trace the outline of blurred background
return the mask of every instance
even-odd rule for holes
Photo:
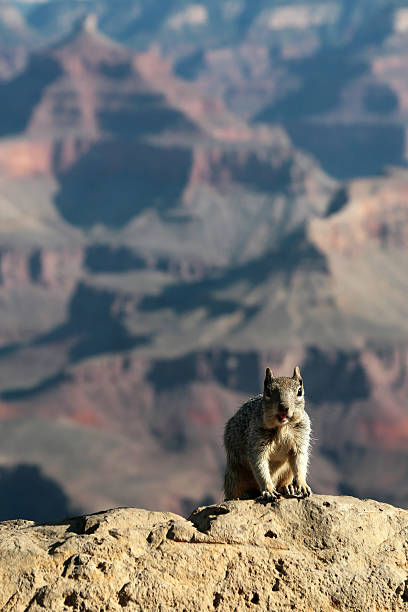
[[[225,421],[249,395],[260,393],[266,364],[282,375],[292,375],[294,364],[301,364],[314,430],[310,483],[315,492],[357,495],[408,507],[408,255],[408,10],[405,0],[279,0],[74,0],[0,1],[0,519],[19,517],[47,520],[70,514],[126,505],[188,513],[196,505],[221,500],[224,459],[222,436]]]

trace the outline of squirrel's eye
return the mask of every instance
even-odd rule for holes
[[[297,393],[297,396],[301,396],[302,394],[302,386],[299,386]]]

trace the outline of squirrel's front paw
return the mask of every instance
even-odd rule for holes
[[[295,495],[301,497],[308,497],[312,493],[311,488],[307,485],[306,481],[302,480],[298,479],[300,480],[294,480],[292,486]]]
[[[285,485],[280,488],[280,492],[286,497],[294,497],[298,494],[295,493],[295,489],[293,483],[291,484]]]
[[[270,502],[274,502],[278,499],[280,498],[280,493],[275,489],[271,489],[273,490],[264,490],[262,491],[260,497],[257,499],[261,502],[265,503]]]

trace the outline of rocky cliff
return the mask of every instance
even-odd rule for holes
[[[314,495],[307,500],[283,499],[275,507],[251,501],[235,501],[199,508],[187,520],[177,515],[132,508],[110,510],[46,525],[37,525],[29,521],[16,520],[0,524],[0,607],[6,612],[17,610],[36,611],[105,611],[134,610],[153,611],[182,610],[186,612],[204,610],[295,610],[300,611],[355,610],[406,610],[408,598],[407,559],[408,512],[376,501],[342,497]]]

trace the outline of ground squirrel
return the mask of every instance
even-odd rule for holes
[[[308,496],[312,492],[306,481],[309,452],[310,420],[305,410],[304,387],[299,367],[295,366],[293,377],[275,377],[270,369],[266,368],[263,394],[250,399],[230,418],[225,427],[224,440],[227,458],[224,486],[225,499],[247,498],[261,495],[264,500],[273,501],[283,494],[291,496]]]

